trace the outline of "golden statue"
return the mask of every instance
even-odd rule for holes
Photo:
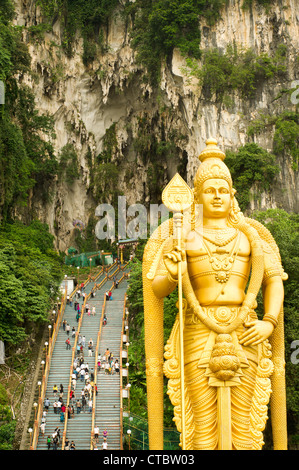
[[[168,394],[174,407],[174,420],[181,435],[181,447],[185,450],[251,450],[261,449],[263,445],[263,431],[267,420],[268,404],[271,396],[271,414],[274,449],[287,449],[284,344],[283,313],[283,280],[287,278],[282,267],[279,251],[271,234],[263,225],[241,213],[235,196],[230,173],[224,162],[225,155],[217,146],[215,140],[209,139],[199,158],[201,162],[194,179],[194,190],[190,189],[178,173],[163,191],[162,198],[165,205],[174,212],[174,217],[161,224],[146,244],[143,261],[143,272],[146,368],[150,449],[163,450],[163,375],[168,378]],[[178,287],[178,311],[170,337],[164,349],[163,332],[163,299]],[[256,298],[262,287],[264,315],[260,321],[255,311],[257,304]]]

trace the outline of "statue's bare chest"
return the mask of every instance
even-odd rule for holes
[[[186,249],[188,265],[188,269],[191,280],[195,278],[214,275],[216,282],[226,283],[232,273],[242,276],[247,277],[250,265],[250,245],[248,239],[244,234],[233,228],[222,230],[209,230],[195,231],[190,234],[186,245]]]

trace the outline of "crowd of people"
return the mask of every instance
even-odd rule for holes
[[[99,354],[97,360],[97,368],[99,372],[103,372],[106,374],[112,375],[116,373],[119,373],[120,368],[118,359],[114,358],[114,356],[112,352],[111,352],[108,347],[103,355]]]
[[[64,423],[65,417],[65,413],[68,412],[68,418],[71,418],[73,411],[71,403],[67,406],[64,401],[63,397],[64,393],[63,385],[61,383],[59,389],[55,383],[53,389],[53,399],[52,403],[48,396],[44,401],[44,408],[41,421],[40,429],[42,437],[45,437],[45,433],[46,425],[47,415],[52,404],[53,408],[54,414],[58,415],[60,423]],[[52,434],[47,436],[47,446],[48,450],[57,450],[61,444],[61,436],[59,427],[57,426]],[[73,449],[75,444],[72,441],[72,448],[71,445],[69,447]]]

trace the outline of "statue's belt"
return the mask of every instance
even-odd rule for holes
[[[208,307],[201,307],[204,314],[208,316],[212,320],[216,322],[217,324],[225,326],[231,324],[237,317],[242,307],[236,306],[210,306]],[[187,309],[185,319],[185,325],[202,324],[198,316],[193,313],[192,309]],[[250,320],[258,319],[254,310],[250,310]]]

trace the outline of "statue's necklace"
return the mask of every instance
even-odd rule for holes
[[[228,281],[230,276],[230,272],[232,268],[239,248],[240,235],[235,242],[232,248],[229,252],[222,250],[221,251],[216,249],[216,254],[218,251],[218,255],[224,252],[229,254],[220,260],[216,255],[212,254],[207,244],[203,241],[209,254],[209,259],[212,268],[215,273],[215,278],[217,282],[224,283]],[[230,243],[238,234],[239,232],[237,231],[233,238],[229,241],[226,242],[226,244]],[[223,245],[217,245],[220,246],[225,246]]]
[[[204,229],[203,239],[204,239],[213,244],[220,247],[225,246],[227,245],[237,237],[238,233],[238,231],[234,229],[215,230],[211,229],[210,230]],[[214,235],[213,239],[207,236],[207,232],[208,234],[210,233]],[[227,234],[229,235],[227,238]]]

